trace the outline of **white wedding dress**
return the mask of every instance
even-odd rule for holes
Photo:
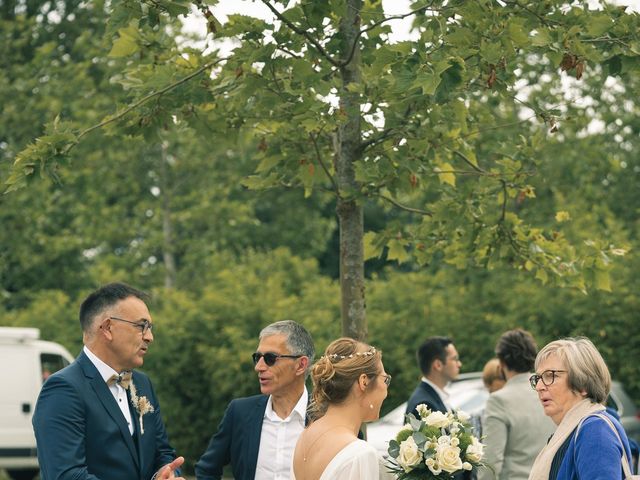
[[[380,470],[379,459],[375,448],[365,441],[359,439],[349,444],[339,451],[329,463],[321,475],[320,480],[375,480],[380,478]],[[296,480],[292,466],[291,471],[291,479]]]

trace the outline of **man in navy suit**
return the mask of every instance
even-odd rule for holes
[[[448,400],[449,396],[445,390],[446,386],[458,376],[461,365],[457,351],[453,343],[448,337],[429,337],[419,348],[417,352],[418,365],[423,375],[421,382],[415,389],[407,403],[406,413],[412,413],[419,418],[416,408],[418,404],[426,404],[431,411],[439,411],[445,413],[451,410]]]
[[[33,418],[42,480],[155,480],[182,479],[177,471],[185,459],[176,456],[169,443],[160,414],[160,407],[149,378],[143,373],[131,370],[141,367],[153,338],[153,323],[145,302],[147,295],[123,283],[113,283],[101,287],[86,298],[80,309],[80,321],[83,332],[84,349],[72,364],[47,378],[39,396]]]
[[[207,449],[195,466],[197,480],[217,480],[222,478],[223,468],[230,463],[234,479],[247,480],[288,479],[295,444],[305,425],[308,400],[305,378],[312,363],[315,352],[311,337],[304,327],[293,321],[287,320],[266,326],[260,333],[257,351],[252,355],[260,385],[261,395],[236,399],[230,402],[216,433],[212,437]]]

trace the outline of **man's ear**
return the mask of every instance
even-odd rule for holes
[[[431,366],[431,371],[438,371],[438,372],[442,370],[444,364],[443,363],[440,359],[435,359]]]
[[[299,358],[299,362],[298,367],[296,370],[296,374],[299,375],[304,375],[309,365],[309,359],[307,356],[303,356]]]
[[[111,327],[111,322],[107,317],[102,323],[99,327],[98,330],[98,334],[103,336],[104,337],[110,341],[113,337],[110,327]]]

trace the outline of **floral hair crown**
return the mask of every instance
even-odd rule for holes
[[[322,358],[327,358],[331,360],[342,360],[347,358],[362,357],[367,357],[375,355],[376,351],[375,347],[371,347],[371,349],[367,351],[363,352],[355,352],[357,353],[347,355],[331,354],[320,357]]]

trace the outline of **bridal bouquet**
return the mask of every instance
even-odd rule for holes
[[[461,411],[445,413],[428,409],[423,403],[417,407],[420,419],[411,414],[406,416],[407,422],[397,434],[395,439],[390,440],[388,450],[390,457],[389,470],[395,474],[398,480],[438,480],[452,478],[453,474],[465,470],[471,470],[482,465],[483,445],[473,434],[468,415]]]

